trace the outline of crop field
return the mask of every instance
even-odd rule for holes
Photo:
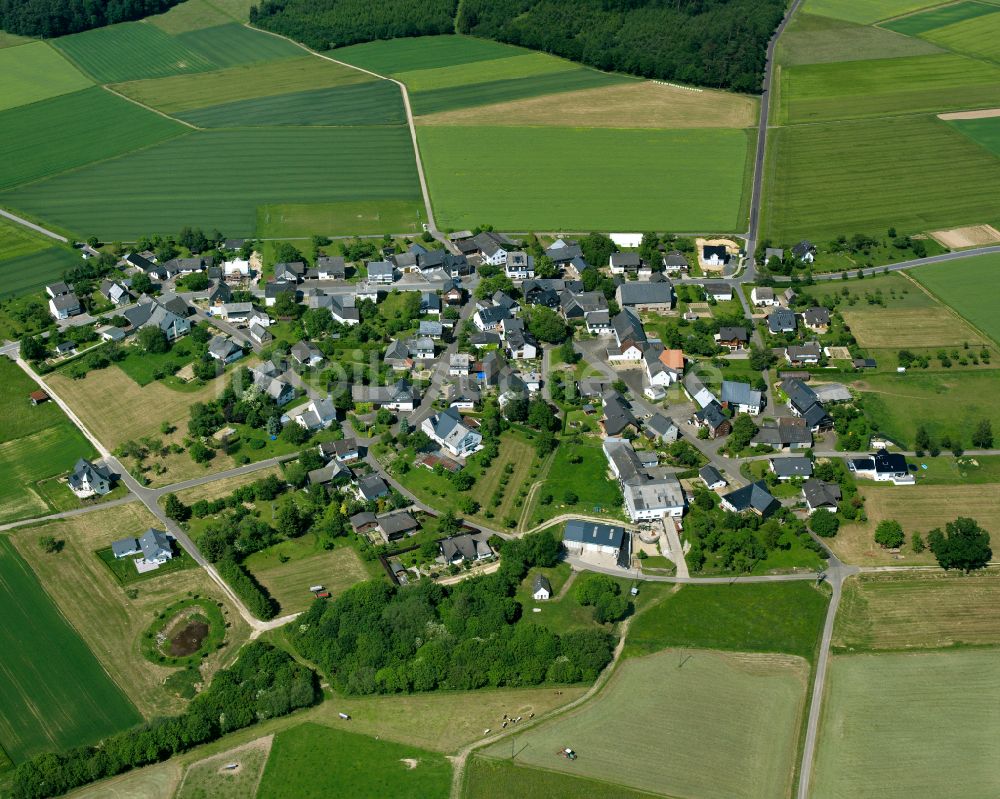
[[[121,537],[139,535],[158,522],[140,503],[109,508],[16,532],[13,543],[46,587],[57,608],[90,647],[108,673],[146,718],[174,714],[186,704],[162,685],[164,678],[176,669],[152,663],[140,653],[140,638],[158,613],[190,592],[225,602],[223,609],[227,623],[226,645],[203,660],[202,672],[207,678],[223,664],[229,662],[250,631],[205,572],[197,568],[171,571],[136,583],[137,595],[131,598],[96,553]],[[45,553],[37,541],[46,534],[64,542],[64,549],[56,554]]]
[[[780,119],[785,124],[853,119],[862,117],[992,107],[1000,106],[1000,67],[954,54],[933,55],[795,66],[783,69],[780,93]]]
[[[925,38],[943,47],[959,52],[996,61],[1000,59],[1000,46],[995,38],[1000,34],[1000,8],[994,7],[989,15],[971,19],[936,29],[925,34]]]
[[[868,375],[849,384],[864,395],[864,409],[881,432],[897,443],[911,446],[918,424],[924,424],[932,437],[947,435],[964,446],[970,446],[969,437],[977,422],[994,416],[996,410],[995,401],[1000,384],[1000,370],[977,371],[910,371],[903,375],[893,373]]]
[[[995,650],[907,654],[850,655],[834,657],[830,664],[827,693],[810,796],[820,799],[849,796],[878,796],[887,799],[910,799],[960,794],[964,796],[996,796],[1000,791],[1000,716],[995,711],[1000,699],[1000,661]]]
[[[204,0],[188,0],[172,7],[165,13],[149,17],[146,20],[170,35],[227,24],[233,21],[233,17],[216,7],[217,4]]]
[[[1000,296],[995,279],[1000,267],[1000,255],[985,255],[949,264],[923,266],[911,272],[912,276],[948,305],[997,342],[1000,342],[1000,320],[996,312]]]
[[[789,796],[793,776],[795,751],[806,688],[807,664],[801,659],[778,655],[758,655],[679,649],[624,662],[616,671],[603,691],[581,708],[516,736],[516,762],[671,795],[716,798]],[[498,759],[510,758],[510,742],[502,741],[484,750],[484,755]],[[568,744],[579,754],[575,762],[559,757],[557,753]],[[713,768],[705,768],[705,751],[711,751]],[[760,735],[762,724],[767,726],[768,735]]]
[[[744,225],[741,209],[748,149],[747,131],[722,129],[685,131],[479,127],[422,127],[417,130],[439,225],[460,228],[477,224],[488,218],[500,229],[596,230],[633,229],[735,230]],[[700,190],[705,184],[714,187],[710,193]]]
[[[913,14],[883,22],[882,27],[910,36],[919,36],[934,30],[997,12],[996,6],[972,0],[963,0],[956,3],[938,6]]]
[[[839,650],[901,650],[969,645],[1000,644],[1000,616],[995,612],[1000,603],[1000,572],[986,571],[968,575],[945,573],[858,575],[845,582],[844,594],[836,620],[833,643]]]
[[[520,799],[578,799],[585,796],[599,796],[603,799],[649,799],[653,794],[633,790],[622,786],[562,773],[516,765],[511,760],[498,761],[472,755],[467,763],[463,799],[508,799],[511,785],[517,785],[517,794]]]
[[[807,13],[837,18],[861,24],[869,24],[880,20],[905,14],[938,4],[937,0],[870,0],[860,3],[855,0],[808,0],[802,9]]]
[[[917,531],[926,539],[926,533],[935,528],[943,528],[945,524],[960,516],[970,516],[989,532],[1000,531],[1000,493],[996,485],[982,484],[958,485],[923,485],[913,488],[864,484],[861,488],[864,498],[868,522],[845,524],[834,538],[829,539],[830,546],[841,559],[854,565],[920,565],[937,563],[928,549],[917,555],[910,547],[910,537]],[[903,559],[899,560],[873,542],[874,531],[879,521],[889,519],[900,522],[907,539],[902,551]]]
[[[0,188],[5,189],[156,143],[184,132],[186,128],[95,87],[0,113]]]
[[[231,21],[223,25],[180,33],[174,38],[181,44],[209,61],[217,68],[225,68],[243,64],[264,62],[301,57],[305,51],[299,46],[287,40]]]
[[[139,714],[105,672],[85,643],[60,614],[28,565],[17,553],[8,537],[2,536],[0,540],[0,596],[4,610],[4,623],[0,628],[0,663],[4,676],[0,683],[0,744],[13,761],[19,762],[41,752],[96,742],[103,736],[125,729],[141,720]]]
[[[961,138],[945,123],[932,117],[915,117],[785,127],[774,130],[770,139],[764,210],[766,234],[777,240],[789,240],[808,232],[815,239],[829,239],[859,231],[883,234],[890,225],[905,233],[992,221],[1000,204],[1000,161],[984,148]],[[872,164],[905,164],[890,181]],[[967,191],[969,184],[978,186],[976,193]]]
[[[79,262],[79,255],[68,248],[55,246],[17,257],[0,259],[0,299],[31,293],[60,278],[65,270],[76,266]]]
[[[96,164],[2,196],[3,201],[72,229],[90,231],[105,238],[129,240],[144,233],[170,233],[195,220],[207,228],[215,227],[233,236],[253,235],[258,204],[389,199],[414,199],[419,196],[411,140],[405,127],[371,127],[367,128],[320,128],[245,129],[230,131],[201,131],[116,160]],[[95,195],[104,198],[100,206],[93,203]],[[132,179],[138,174],[145,176],[141,182]]]
[[[941,306],[922,309],[902,309],[867,306],[842,310],[842,315],[860,345],[864,347],[891,348],[905,348],[914,346],[913,330],[920,329],[919,345],[923,347],[962,346],[965,341],[973,345],[981,344],[985,341],[975,330],[956,319],[953,313]]]
[[[53,244],[52,240],[35,233],[27,228],[0,217],[0,262],[22,257],[49,248]],[[16,276],[12,274],[8,277],[12,279]],[[6,286],[6,279],[2,285]]]
[[[579,64],[539,52],[509,54],[497,59],[435,68],[424,68],[393,72],[393,77],[405,83],[410,92],[418,95],[423,92],[466,85],[530,77],[579,69]]]
[[[361,799],[390,796],[402,799],[446,799],[451,783],[451,764],[444,756],[411,746],[375,739],[314,724],[304,724],[276,734],[257,794],[258,799],[282,799],[289,796],[310,799],[332,796],[349,796]]]
[[[266,238],[281,238],[312,235],[316,233],[339,231],[352,235],[375,235],[389,232],[412,234],[421,232],[423,223],[426,219],[423,203],[419,200],[382,200],[330,203],[265,205],[258,208],[256,235]]]
[[[93,83],[45,42],[32,42],[16,49],[10,48],[0,50],[0,110],[11,108],[83,89]]]
[[[34,40],[29,37],[24,37],[9,33],[5,31],[0,31],[0,49],[4,49],[18,46],[29,43]]]
[[[186,771],[181,785],[176,792],[176,799],[252,799],[255,795],[268,758],[274,736],[266,736],[248,744],[191,764]],[[228,770],[224,767],[232,763],[239,763],[238,769]]]
[[[207,71],[215,67],[212,60],[184,46],[179,39],[169,35],[156,26],[142,22],[127,22],[57,38],[52,43],[68,58],[101,83],[110,83],[190,72]]]
[[[760,103],[753,97],[709,90],[687,90],[650,81],[643,81],[569,92],[422,116],[417,119],[417,125],[474,125],[642,128],[700,128],[713,127],[734,128],[754,126]]]
[[[375,81],[372,77],[356,70],[313,56],[306,56],[269,63],[246,65],[210,72],[133,81],[116,84],[112,88],[132,98],[170,114],[244,100]]]
[[[807,64],[916,56],[943,52],[939,48],[929,42],[882,29],[828,17],[804,13],[800,10],[794,16],[778,41],[776,61],[783,67]]]
[[[313,533],[298,538],[282,542],[248,557],[244,564],[279,603],[283,614],[305,611],[316,599],[308,590],[309,586],[321,584],[336,597],[349,587],[368,578],[368,573],[354,550],[345,545],[329,551],[323,549]],[[290,559],[286,562],[279,561],[282,556]]]
[[[211,128],[258,126],[336,126],[405,125],[406,119],[399,86],[389,81],[368,81],[357,84],[244,100],[198,109],[179,115],[183,119],[200,127]]]
[[[404,71],[429,70],[525,55],[533,51],[482,38],[454,35],[414,37],[378,41],[341,48],[328,52],[332,57],[382,75],[395,75]]]

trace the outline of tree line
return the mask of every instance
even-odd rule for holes
[[[166,11],[181,0],[0,0],[0,29],[20,35],[50,38],[141,18]]]
[[[20,764],[14,769],[12,796],[16,799],[41,799],[62,794],[82,785],[122,773],[134,768],[165,760],[172,756],[263,720],[285,715],[296,709],[312,705],[319,697],[314,673],[296,662],[286,653],[264,642],[251,642],[244,647],[234,666],[217,672],[208,689],[195,697],[181,715],[161,719],[108,737],[95,746],[76,747],[63,753],[44,753]]]
[[[755,93],[760,91],[767,42],[783,15],[785,4],[780,0],[534,0],[428,0],[392,0],[376,4],[355,0],[266,0],[250,10],[251,23],[294,38],[318,50],[379,39],[458,32],[548,52],[604,70]]]

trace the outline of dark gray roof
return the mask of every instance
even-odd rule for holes
[[[764,481],[758,481],[737,489],[727,494],[722,498],[739,512],[753,509],[762,515],[767,515],[780,507],[780,503],[770,494]]]
[[[804,321],[807,325],[815,327],[820,326],[828,326],[830,323],[830,311],[823,307],[814,307],[806,310],[803,314]]]
[[[385,495],[389,494],[389,488],[385,481],[377,473],[372,473],[357,480],[359,491],[365,500],[372,500]]]
[[[783,308],[778,308],[771,312],[767,317],[768,327],[772,333],[779,333],[785,331],[795,331],[797,324],[796,316],[793,311]]]
[[[564,541],[576,543],[589,544],[621,548],[624,542],[625,532],[624,527],[576,519],[572,519],[567,522],[564,529]]]
[[[842,496],[840,485],[828,483],[817,479],[809,479],[802,486],[803,496],[812,508],[826,507],[835,509]]]
[[[720,397],[721,402],[733,405],[742,405],[758,407],[762,404],[762,393],[753,389],[749,383],[734,381],[723,380],[721,388]]]
[[[775,458],[771,459],[771,463],[774,473],[780,477],[807,477],[811,475],[813,470],[812,462],[808,458],[793,456],[789,457]]]
[[[712,464],[708,464],[699,469],[699,475],[706,485],[715,485],[721,482],[724,483],[726,482],[719,471]]]
[[[746,342],[749,338],[746,328],[742,327],[729,326],[725,326],[719,328],[719,336],[721,341],[731,341],[736,340]]]
[[[645,343],[647,339],[639,317],[630,309],[623,309],[611,322],[620,343],[630,339],[640,345]]]
[[[533,583],[533,593],[543,589],[551,595],[552,589],[550,582],[547,577],[539,573],[537,574]]]
[[[671,282],[628,282],[621,285],[618,291],[622,306],[656,304],[672,304],[673,298],[673,288]]]

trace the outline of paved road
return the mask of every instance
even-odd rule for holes
[[[69,243],[69,240],[65,237],[29,221],[21,217],[0,208],[0,216],[37,232],[47,237],[63,243]]]
[[[69,518],[139,501],[138,497],[132,494],[122,498],[101,503],[89,504],[85,506],[71,510],[34,518],[26,519],[0,525],[0,531],[5,531],[21,527]]]
[[[989,254],[1000,254],[1000,245],[993,245],[946,253],[880,266],[868,268],[845,270],[848,274],[853,276],[859,271],[866,276],[870,276],[887,272],[900,271],[931,264],[941,263]],[[815,281],[841,280],[842,272],[837,272],[812,275]],[[790,276],[774,276],[774,281],[783,283],[792,281]]]

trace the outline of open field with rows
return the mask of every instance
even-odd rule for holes
[[[919,268],[911,272],[912,276],[931,291],[936,296],[996,341],[1000,343],[1000,319],[996,313],[997,303],[1000,299],[1000,293],[994,280],[1000,264],[1000,255],[985,255],[951,264],[932,265]]]
[[[173,571],[132,584],[137,594],[131,598],[111,571],[95,553],[121,537],[140,535],[158,522],[140,503],[110,508],[15,532],[14,545],[40,578],[59,610],[94,652],[105,669],[147,719],[179,712],[185,703],[163,686],[163,680],[176,669],[152,663],[140,653],[140,638],[160,611],[191,592],[220,602],[222,593],[200,567]],[[225,602],[227,644],[203,660],[202,674],[208,676],[233,657],[250,632],[239,615]],[[63,550],[55,554],[44,553],[38,542],[39,536],[50,535],[65,542]]]
[[[463,796],[467,799],[508,799],[510,785],[517,785],[517,792],[520,799],[576,799],[583,796],[599,796],[603,799],[644,799],[661,794],[652,794],[601,781],[541,769],[518,765],[508,760],[502,761],[473,756],[467,762]]]
[[[494,127],[420,127],[418,135],[439,225],[458,228],[478,224],[477,220],[489,219],[501,229],[656,229],[667,227],[689,230],[732,230],[743,226],[742,198],[748,149],[746,130],[626,130]],[[714,186],[711,192],[700,191],[704,185]]]
[[[210,2],[210,0],[188,0],[170,8],[166,13],[149,17],[147,21],[169,34],[176,34],[226,24],[234,21],[234,16],[221,8],[221,4]],[[243,18],[235,21],[245,21]]]
[[[975,57],[990,59],[995,62],[1000,60],[1000,45],[997,41],[997,37],[1000,32],[1000,8],[995,8],[988,16],[980,16],[936,29],[924,34],[924,38],[945,48]]]
[[[862,24],[868,24],[884,19],[905,14],[937,4],[936,0],[867,0],[863,3],[859,3],[855,0],[807,0],[802,10],[808,13],[832,17]]]
[[[767,234],[777,240],[789,240],[807,234],[822,240],[859,231],[883,234],[890,225],[905,233],[993,221],[1000,202],[1000,161],[978,145],[955,135],[949,125],[932,117],[913,116],[863,121],[782,127],[774,130],[769,138],[769,171],[762,211]],[[890,181],[873,164],[897,164],[901,167]],[[968,192],[968,185],[977,185],[977,192]]]
[[[995,13],[999,10],[994,6],[972,0],[963,0],[960,2],[933,7],[923,11],[883,22],[880,26],[913,37],[915,37],[942,28]]]
[[[1000,604],[1000,572],[984,571],[967,575],[959,573],[930,573],[859,575],[847,580],[836,620],[833,645],[846,650],[874,650],[948,647],[958,645],[1000,644],[1000,618],[995,611]]]
[[[208,228],[216,227],[234,236],[254,234],[257,206],[270,203],[389,199],[402,200],[419,197],[411,140],[405,127],[252,129],[198,132],[128,156],[90,166],[8,194],[2,200],[72,229],[92,231],[107,238],[129,239],[148,232],[171,233],[194,220]],[[99,206],[93,203],[94,196],[105,198]],[[193,186],[205,186],[204,191],[192,191]],[[144,175],[142,181],[132,180],[136,174]]]
[[[216,68],[226,68],[242,64],[267,62],[290,58],[302,57],[304,50],[293,42],[232,22],[223,25],[189,31],[176,35],[176,39],[189,49],[211,61]]]
[[[974,330],[957,319],[954,313],[942,306],[920,309],[867,307],[840,311],[860,345],[864,347],[889,348],[908,348],[915,344],[913,330],[920,330],[919,347],[960,346],[966,341],[973,345],[980,345],[986,340]]]
[[[11,108],[83,89],[93,83],[47,43],[33,42],[16,49],[11,48],[0,50],[0,110]]]
[[[801,659],[778,655],[757,655],[678,649],[627,661],[619,667],[601,693],[583,707],[516,736],[516,762],[676,796],[721,797],[777,797],[790,795],[798,731],[805,695],[807,664]],[[484,755],[499,759],[510,758],[510,742],[502,741],[482,751]],[[579,755],[573,762],[559,756],[560,750],[569,744]],[[714,768],[704,768],[705,751],[711,751]],[[760,725],[767,723],[768,736],[759,735]]]
[[[1000,531],[1000,493],[995,485],[974,484],[964,485],[922,485],[912,488],[861,484],[868,522],[843,524],[836,536],[826,541],[841,560],[854,565],[929,565],[937,563],[929,549],[919,554],[913,552],[910,546],[910,537],[917,531],[926,539],[926,533],[935,528],[943,528],[946,523],[962,515],[972,516],[987,531]],[[890,519],[900,522],[907,539],[902,550],[903,559],[899,560],[875,543],[873,537],[878,521]]]
[[[794,16],[779,39],[777,47],[777,60],[784,67],[805,64],[892,58],[940,53],[941,49],[931,43],[879,28],[807,13],[800,10]]]
[[[429,70],[525,55],[533,51],[482,38],[451,35],[402,38],[377,41],[331,50],[329,56],[382,75],[394,75],[403,71]]]
[[[421,199],[406,200],[348,201],[333,203],[292,203],[259,206],[257,217],[257,235],[268,238],[280,238],[312,235],[315,231],[340,231],[353,235],[375,235],[389,232],[396,233],[419,234],[426,219],[425,209]]]
[[[360,799],[390,796],[402,799],[446,799],[451,783],[451,764],[444,756],[411,746],[385,741],[313,724],[304,724],[276,734],[257,794],[258,799],[282,799],[293,796],[310,799],[334,795],[352,796]]]
[[[19,762],[41,752],[95,742],[105,735],[124,729],[140,721],[138,712],[112,680],[81,638],[61,615],[43,589],[39,579],[17,552],[7,536],[0,536],[0,596],[4,609],[4,623],[0,628],[0,663],[4,676],[0,683],[0,745],[12,760]],[[65,552],[44,557],[61,558]]]
[[[188,129],[173,120],[165,119],[96,87],[53,98],[0,113],[0,188],[6,189],[145,147],[183,133]],[[102,209],[95,207],[95,213],[100,214]]]
[[[60,279],[65,270],[75,267],[79,262],[79,254],[66,247],[58,246],[46,246],[44,240],[36,239],[44,248],[28,254],[16,257],[0,259],[0,299],[32,293],[42,288],[47,284]]]
[[[912,799],[950,795],[993,796],[1000,793],[1000,716],[994,711],[1000,701],[1000,661],[995,650],[910,654],[846,655],[832,658],[810,795],[822,799],[860,795],[899,799]]]
[[[244,65],[211,72],[134,81],[113,85],[114,89],[132,98],[170,114],[250,99],[370,82],[376,79],[354,69],[312,56],[305,56],[269,63]]]

